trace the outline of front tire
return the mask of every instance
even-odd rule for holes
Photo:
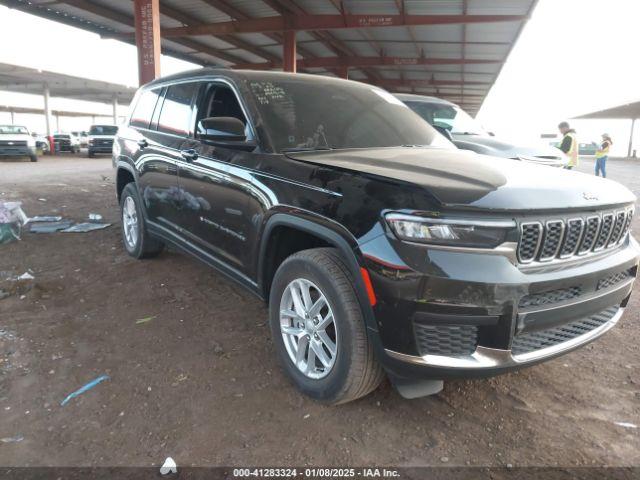
[[[123,189],[120,200],[122,224],[122,231],[123,243],[128,254],[137,259],[150,258],[156,256],[162,252],[164,245],[156,239],[151,237],[148,233],[144,219],[141,201],[135,183],[129,183]]]
[[[30,157],[29,157],[31,162],[37,162],[38,160],[38,159],[37,155],[30,155]]]
[[[287,258],[278,268],[272,284],[270,296],[270,326],[277,355],[287,374],[293,382],[303,393],[323,403],[334,404],[345,403],[366,395],[378,387],[384,376],[383,370],[375,359],[372,345],[368,340],[362,311],[353,286],[354,281],[349,269],[335,249],[319,248],[299,252]]]
[[[90,158],[94,158],[95,156],[95,155],[93,151],[89,149],[88,152],[88,157]]]

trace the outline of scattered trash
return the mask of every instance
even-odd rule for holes
[[[67,233],[83,233],[87,232],[106,228],[112,225],[109,223],[90,223],[79,223],[61,231]]]
[[[310,414],[306,414],[302,417],[305,419],[306,419],[310,418]]]
[[[15,279],[18,280],[33,280],[36,278],[28,272],[26,272],[24,273]]]
[[[69,220],[64,220],[60,221],[46,222],[31,223],[30,232],[35,233],[52,233],[70,228],[73,224],[73,221]]]
[[[29,217],[25,223],[48,222],[56,222],[62,220],[62,216],[36,216],[34,217]]]
[[[0,442],[5,443],[18,443],[24,440],[24,437],[22,436],[17,436],[15,437],[5,437],[0,439]]]
[[[0,244],[9,243],[20,239],[22,227],[27,221],[28,219],[21,207],[21,202],[0,202]]]
[[[90,222],[99,222],[103,220],[103,216],[99,214],[93,213],[89,213],[88,218]]]
[[[1,300],[10,296],[11,294],[9,292],[0,289],[0,300]]]
[[[175,462],[171,457],[167,457],[164,463],[160,469],[160,474],[163,475],[172,474],[176,474],[177,472],[177,466]]]
[[[47,202],[47,199],[43,198],[38,198],[38,201],[43,202]]]
[[[440,458],[440,461],[443,463],[447,463],[449,460],[449,458],[445,456],[444,456]]]
[[[103,381],[108,380],[110,376],[106,375],[102,375],[94,380],[84,385],[84,386],[68,395],[60,404],[60,406],[64,406],[68,401],[82,394],[91,389]]]
[[[143,324],[148,322],[156,318],[156,315],[152,316],[151,316],[140,319],[135,322],[137,324]]]
[[[629,428],[634,429],[638,428],[636,424],[625,422],[613,422],[617,425],[625,428]]]

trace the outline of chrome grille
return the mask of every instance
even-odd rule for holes
[[[612,232],[607,245],[609,247],[614,244],[615,244],[619,241],[626,221],[627,213],[623,211],[621,211],[616,214],[615,218],[615,222],[613,226]]]
[[[564,231],[564,222],[560,220],[546,222],[546,226],[542,246],[539,256],[539,261],[546,261],[550,260],[556,256],[561,245]]]
[[[523,264],[534,262],[547,262],[558,258],[564,259],[599,251],[617,246],[624,240],[630,229],[633,212],[632,208],[585,217],[555,218],[545,221],[529,221],[520,223],[520,238],[518,246],[518,260]]]
[[[521,262],[525,263],[533,261],[535,259],[540,243],[542,235],[542,224],[538,222],[521,225],[521,239],[518,251],[518,254]]]
[[[560,252],[560,257],[565,258],[574,254],[578,246],[584,227],[584,220],[580,218],[568,220],[565,239]]]
[[[624,281],[633,276],[632,268],[625,271],[613,274],[610,275],[598,281],[597,290],[605,289],[618,284]]]
[[[583,238],[578,251],[578,255],[583,255],[590,251],[593,247],[599,230],[600,222],[600,217],[594,216],[586,219],[586,225]]]
[[[614,218],[613,213],[607,213],[602,216],[602,221],[600,231],[594,246],[594,251],[602,250],[605,246],[611,234]]]

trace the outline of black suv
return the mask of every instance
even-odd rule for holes
[[[118,132],[113,151],[125,249],[137,259],[158,254],[167,243],[198,257],[268,302],[272,340],[285,370],[300,390],[318,400],[340,404],[373,391],[386,374],[405,397],[438,392],[445,378],[494,375],[551,358],[594,340],[618,322],[630,296],[639,258],[639,246],[629,234],[635,196],[620,184],[591,176],[489,157],[457,149],[395,97],[381,89],[352,81],[299,74],[203,69],[157,80],[138,90],[128,121]]]

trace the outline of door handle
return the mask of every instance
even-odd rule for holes
[[[195,161],[198,157],[198,152],[194,149],[185,149],[187,150],[183,150],[180,152],[182,156],[187,162],[191,162]]]
[[[144,148],[148,147],[148,143],[146,139],[140,139],[142,140],[138,140],[137,143],[140,149],[144,149]]]

